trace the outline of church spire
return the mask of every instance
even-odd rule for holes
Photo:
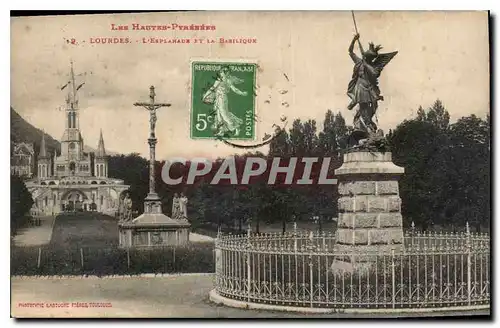
[[[78,99],[77,95],[78,91],[82,88],[85,83],[85,82],[77,84],[74,71],[73,65],[73,61],[71,59],[70,64],[70,72],[69,79],[64,86],[61,87],[61,90],[67,89],[67,95],[66,100],[68,108],[68,110],[77,110],[78,108]],[[78,74],[78,76],[82,75],[86,75],[84,74]]]
[[[73,66],[73,62],[71,59],[70,64],[70,79],[71,87],[70,91],[71,95],[70,98],[71,104],[71,108],[75,108],[77,107],[76,90],[75,79]]]
[[[45,135],[44,131],[42,131],[42,138],[40,147],[39,158],[47,158],[48,156],[47,150],[46,146]]]
[[[102,128],[100,131],[100,136],[96,156],[101,158],[106,156],[105,148],[104,143],[102,131]]]

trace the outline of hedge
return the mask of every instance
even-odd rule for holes
[[[39,247],[11,247],[11,275],[94,275],[98,276],[113,275],[133,275],[147,273],[159,274],[164,273],[209,273],[215,271],[214,256],[214,243],[195,243],[182,247],[166,247],[150,249],[145,248],[133,250],[121,249],[117,247],[109,247],[105,248],[89,247],[62,249],[50,245]]]

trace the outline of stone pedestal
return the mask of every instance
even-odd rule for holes
[[[359,254],[354,261],[365,262],[376,259],[371,254],[390,254],[392,249],[399,251],[403,246],[403,236],[401,206],[401,201],[399,194],[398,179],[404,172],[404,168],[395,165],[392,161],[391,153],[350,152],[344,155],[344,164],[334,172],[338,182],[339,199],[338,204],[338,225],[336,243],[336,249],[340,252]]]
[[[169,246],[178,246],[187,244],[189,240],[190,223],[186,220],[175,220],[162,213],[161,205],[161,201],[158,195],[154,192],[148,194],[144,202],[144,213],[138,217],[130,221],[122,222],[119,225],[119,247],[130,248],[158,247]]]

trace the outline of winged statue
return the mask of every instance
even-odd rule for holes
[[[394,57],[398,52],[396,51],[388,53],[378,53],[383,48],[370,42],[368,50],[364,51],[359,41],[359,45],[362,56],[360,59],[354,52],[354,43],[359,40],[359,34],[356,34],[351,42],[349,49],[349,54],[355,65],[354,66],[352,78],[348,86],[347,95],[352,99],[347,109],[352,110],[358,105],[358,108],[354,118],[354,126],[361,139],[373,135],[377,132],[377,126],[372,119],[376,112],[378,107],[378,101],[384,100],[378,85],[378,79],[384,68]]]

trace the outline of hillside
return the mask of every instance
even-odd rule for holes
[[[35,153],[38,154],[40,148],[40,144],[42,137],[42,130],[35,127],[24,119],[11,107],[11,143],[16,142],[23,142],[34,143],[35,147]],[[46,142],[49,153],[53,154],[55,148],[57,152],[60,153],[60,142],[49,135],[50,134],[45,133]],[[96,149],[84,144],[84,152],[90,153],[96,151]],[[106,151],[108,155],[115,155],[118,153],[107,150]]]
[[[23,142],[34,143],[35,153],[38,154],[40,148],[40,144],[42,137],[42,130],[35,127],[25,120],[11,107],[10,111],[11,113],[11,143],[16,142]],[[56,140],[51,136],[45,132],[45,139],[49,153],[53,153],[55,148],[60,153],[60,142]]]

